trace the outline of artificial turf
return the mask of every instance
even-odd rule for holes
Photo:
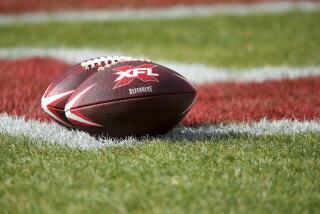
[[[254,137],[246,136],[231,137],[209,141],[189,142],[182,141],[176,142],[170,142],[155,140],[142,145],[106,148],[93,151],[84,151],[59,147],[36,142],[32,139],[12,137],[0,134],[0,206],[2,211],[16,213],[57,213],[94,213],[98,212],[111,213],[221,213],[246,213],[250,212],[269,213],[317,213],[320,209],[320,134],[302,134]]]
[[[108,49],[121,51],[126,54],[141,55],[155,60],[162,59],[176,61],[202,63],[226,67],[248,67],[278,65],[289,65],[298,66],[320,64],[320,30],[319,26],[320,18],[320,12],[290,12],[281,14],[237,16],[218,16],[202,18],[163,20],[150,20],[107,22],[92,22],[25,24],[0,27],[0,47],[28,46],[33,47],[84,47]]]

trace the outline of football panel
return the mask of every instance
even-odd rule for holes
[[[94,69],[90,69],[86,70],[81,67],[80,65],[76,65],[71,68],[64,74],[52,83],[50,85],[44,94],[43,98],[45,99],[55,97],[66,93],[72,91],[72,92],[79,86],[90,76],[96,72],[96,70]],[[71,94],[68,94],[61,99],[57,102],[50,103],[49,106],[60,109],[64,109],[66,103]]]
[[[55,121],[61,125],[66,127],[69,128],[74,128],[74,126],[68,119],[65,115],[65,114],[64,110],[54,108],[50,107],[47,107],[47,109],[44,109],[46,113],[52,117]]]
[[[164,134],[165,133],[176,126],[183,118],[190,108],[196,96],[194,93],[188,93],[184,94],[180,94],[148,97],[124,100],[99,104],[73,109],[67,112],[66,115],[75,126],[91,134],[95,134],[99,135],[103,134],[113,137],[123,137],[132,135],[139,136],[147,134],[152,135]]]
[[[64,121],[52,112],[59,109],[62,111],[64,111],[67,101],[76,88],[80,85],[90,76],[96,72],[99,68],[108,64],[116,63],[119,60],[127,60],[132,58],[130,57],[118,57],[101,57],[88,60],[75,65],[70,68],[62,75],[54,81],[49,86],[42,97],[41,101],[41,105],[44,111],[56,120],[63,124],[68,121]],[[50,108],[54,109],[51,111],[48,109]]]
[[[74,101],[72,106],[68,105],[69,109],[77,108],[101,103],[136,98],[157,96],[169,94],[196,93],[195,88],[184,78],[179,74],[171,70],[160,65],[149,62],[139,61],[132,61],[128,62],[119,63],[105,70],[98,72],[90,77],[80,85],[69,99],[68,103],[72,100]],[[151,74],[159,76],[154,76],[146,77],[148,72]],[[86,92],[79,97],[78,95],[84,91]],[[135,71],[138,76],[135,76]],[[152,70],[147,70],[152,68]]]
[[[72,80],[74,78],[74,74],[78,74],[81,70],[83,70],[81,66],[78,64],[69,68],[61,75],[53,81],[52,82],[48,87],[44,94],[45,97],[55,95],[56,93],[60,93],[65,91],[68,89],[74,89],[74,87],[70,87],[63,89],[63,87],[58,87],[56,86],[61,84],[60,83],[65,81],[69,76],[73,76]]]

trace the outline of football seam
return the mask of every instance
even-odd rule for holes
[[[163,96],[167,96],[184,95],[192,95],[192,94],[196,95],[195,98],[197,97],[197,92],[187,92],[183,93],[178,93],[174,94],[174,93],[161,94],[152,96],[142,97],[134,97],[123,99],[112,100],[108,101],[100,102],[92,104],[84,105],[76,108],[72,108],[66,111],[68,111],[78,109],[84,108],[90,106],[102,105],[108,103],[112,103],[124,101],[136,99],[140,100],[146,98],[151,98]],[[194,100],[193,103],[191,104],[194,104]]]
[[[48,107],[54,110],[58,110],[65,111],[64,107],[63,109],[50,106],[51,105],[47,105]]]
[[[122,62],[139,61],[143,61],[150,62],[150,60],[144,59],[138,59],[130,57],[124,56],[104,56],[106,57],[100,56],[102,57],[99,57],[87,60],[80,63],[81,66],[86,70],[94,68],[98,69],[98,71],[108,68]],[[103,61],[105,65],[101,65]],[[98,64],[98,67],[95,65]],[[108,62],[111,61],[111,63]]]

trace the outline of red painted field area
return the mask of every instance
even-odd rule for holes
[[[257,121],[264,117],[270,119],[281,119],[286,118],[291,119],[306,120],[317,119],[320,115],[320,99],[319,95],[320,87],[320,77],[314,78],[315,77],[292,80],[268,81],[261,83],[223,83],[199,86],[198,88],[199,96],[198,101],[186,120],[185,124],[191,125],[207,123],[246,121]]]
[[[134,8],[157,7],[167,7],[177,5],[196,5],[203,4],[230,3],[247,3],[266,2],[271,0],[128,0],[118,0],[114,1],[106,0],[59,0],[52,1],[33,0],[5,0],[0,2],[0,13],[18,13],[36,11],[49,11],[78,9],[100,9],[111,8],[109,9],[118,8]]]
[[[265,117],[269,119],[281,119],[285,118],[303,120],[308,120],[320,118],[320,99],[319,95],[320,87],[320,77],[314,77],[294,80],[270,81],[262,83],[223,83],[207,85],[201,85],[197,86],[199,94],[198,99],[194,107],[187,117],[183,122],[184,125],[199,125],[209,123],[251,121],[255,121]],[[30,59],[12,60],[0,60],[0,112],[5,112],[12,115],[20,115],[29,118],[44,120],[50,120],[49,116],[42,112],[40,105],[40,99],[46,88],[52,80],[61,74],[69,65],[52,59],[44,58],[28,58]]]

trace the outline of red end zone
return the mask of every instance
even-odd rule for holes
[[[320,99],[319,95],[320,87],[320,77],[314,77],[292,80],[268,81],[261,83],[226,83],[198,85],[198,99],[194,107],[183,122],[184,125],[198,125],[224,122],[247,122],[260,120],[261,118],[276,119],[282,119],[286,118],[290,119],[307,120],[318,119],[320,116]],[[56,60],[47,58],[28,58],[30,59],[12,60],[0,60],[0,93],[1,97],[0,104],[0,112],[46,121],[51,120],[42,110],[40,104],[41,97],[45,90],[52,80],[62,73],[69,65]]]
[[[0,60],[0,93],[1,97],[0,104],[0,112],[5,112],[12,115],[17,115],[24,116],[28,118],[32,118],[44,120],[49,120],[49,117],[43,113],[40,104],[41,97],[44,92],[53,79],[57,77],[63,71],[68,67],[68,65],[59,61],[45,58],[31,58],[33,59],[11,60],[13,61],[4,60]]]
[[[184,122],[186,125],[197,125],[205,123],[236,122],[244,122],[257,121],[263,118],[274,120],[285,119],[310,120],[320,118],[320,99],[319,95],[320,85],[320,77],[311,77],[293,80],[267,81],[263,83],[224,83],[203,85],[198,87],[199,98],[196,104]]]

